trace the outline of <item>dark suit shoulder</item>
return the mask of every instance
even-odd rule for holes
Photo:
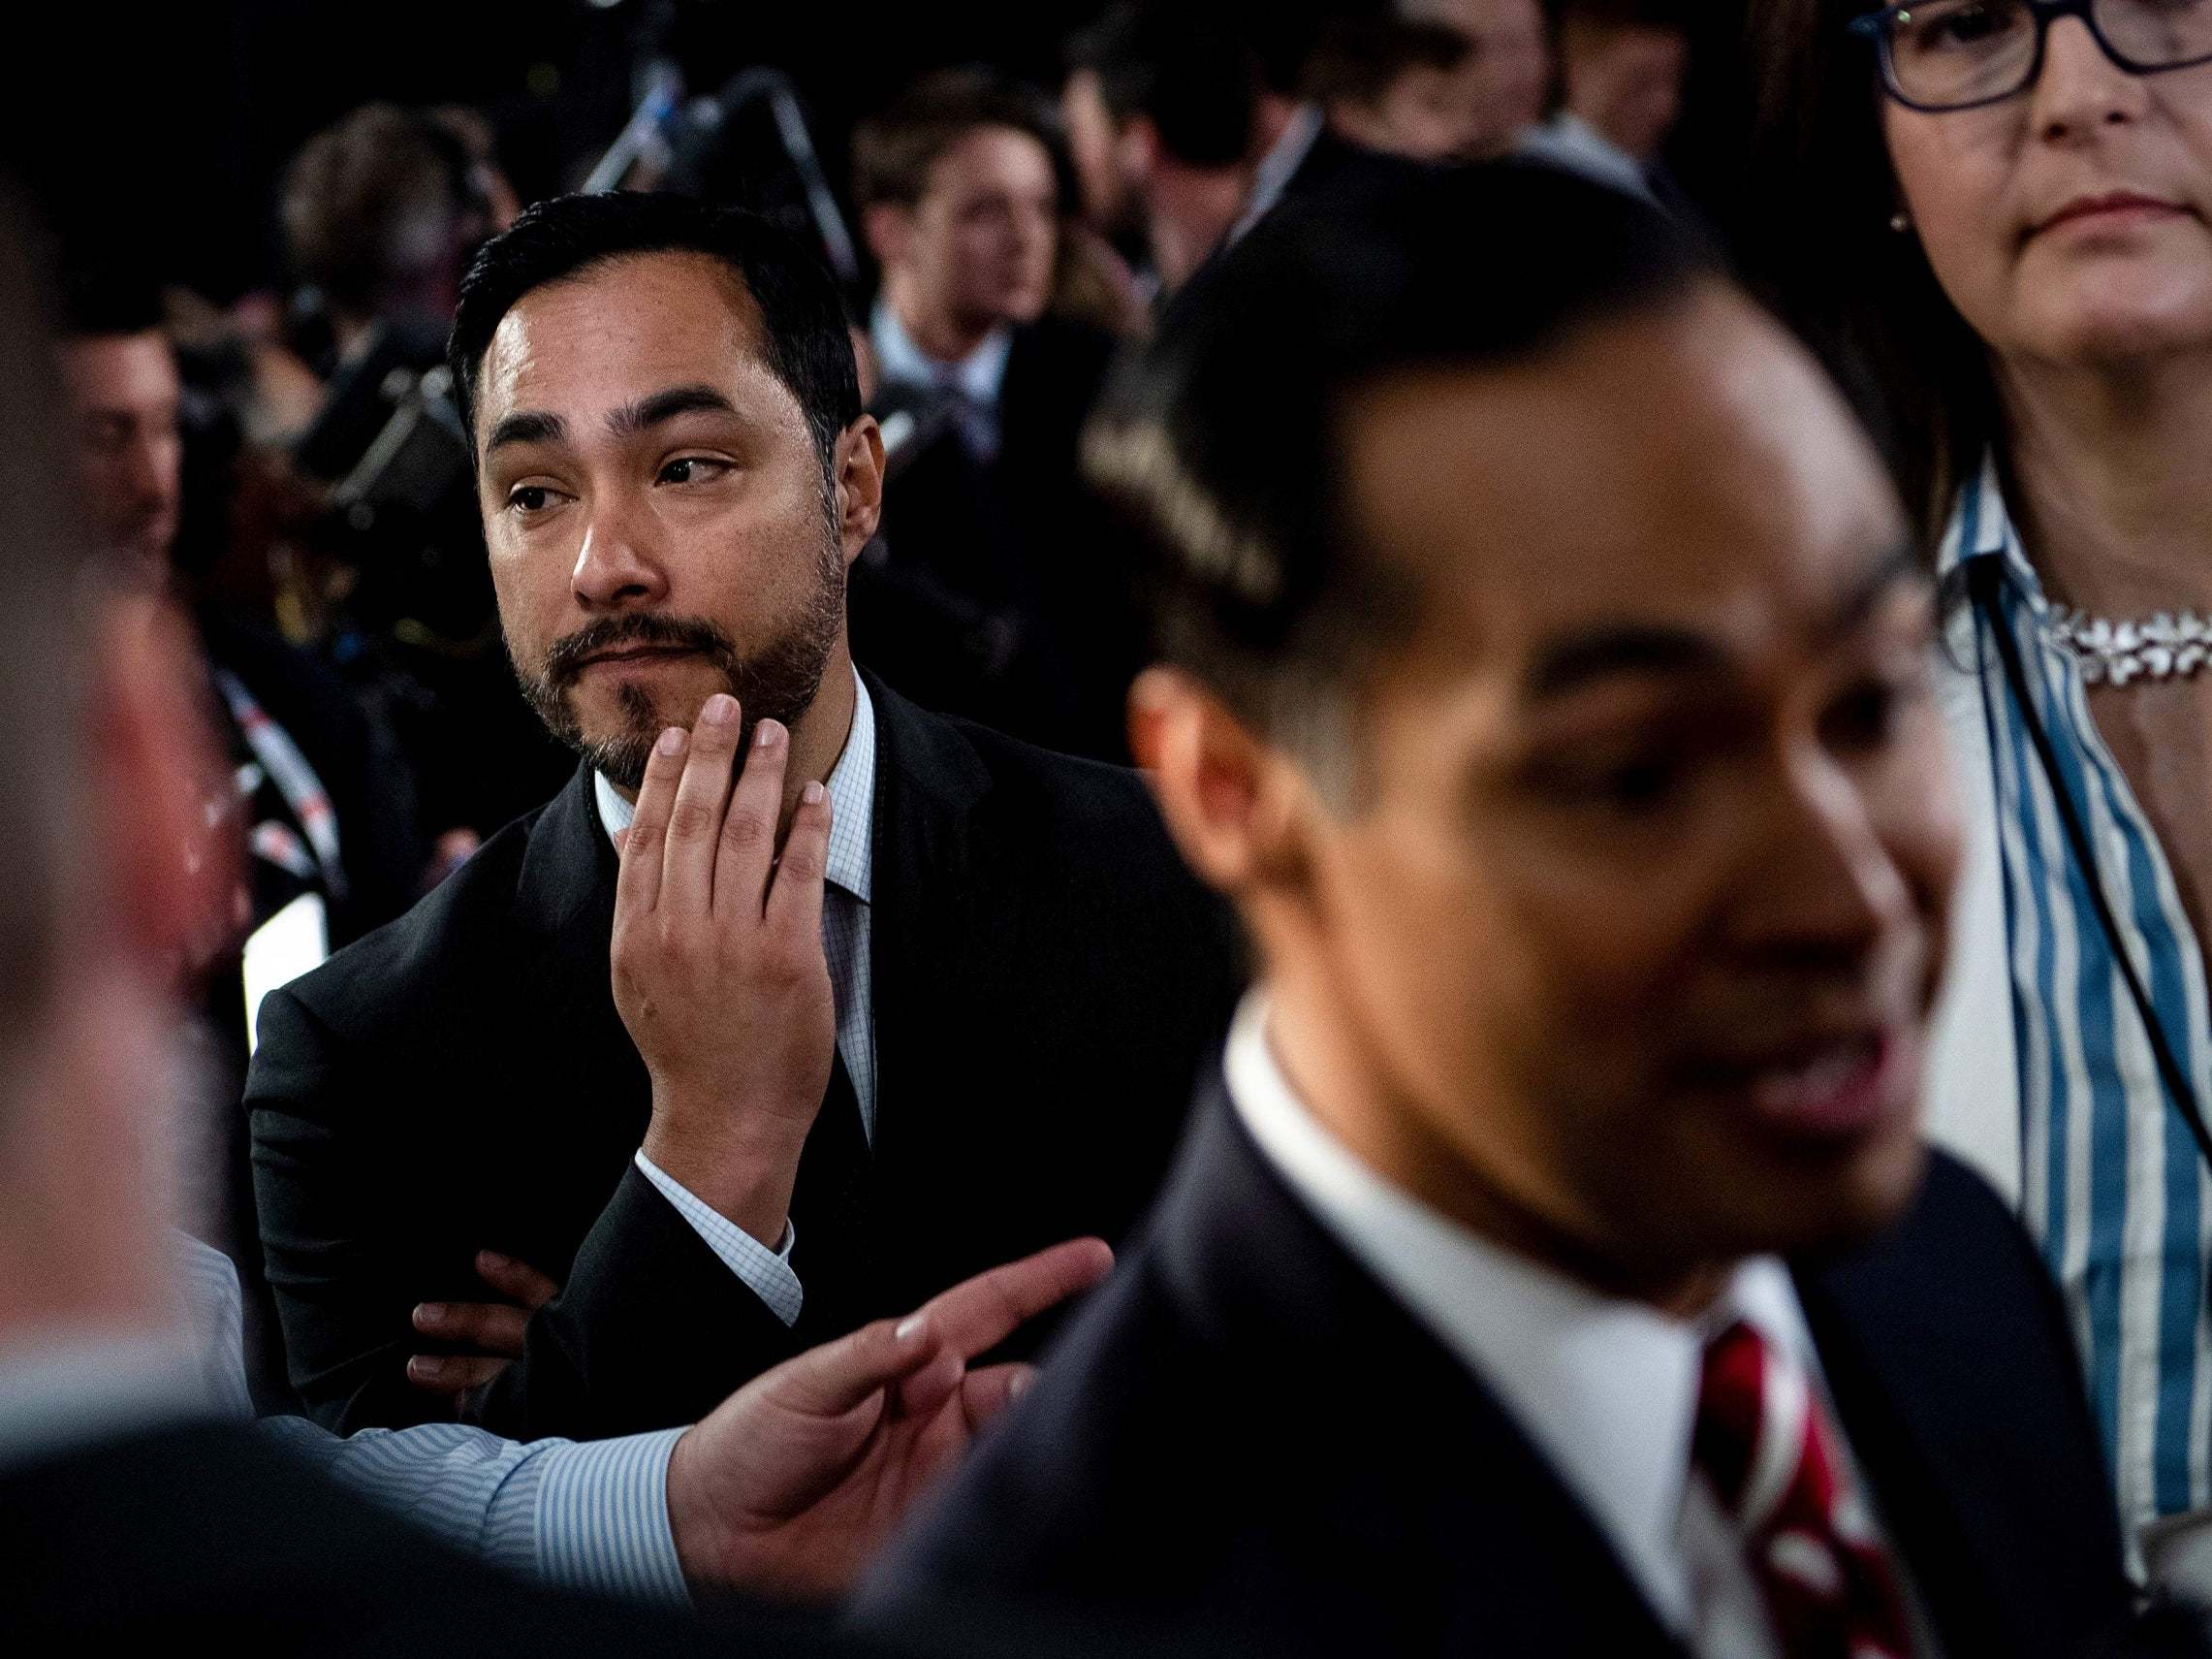
[[[986,818],[1020,827],[1025,843],[1042,858],[1097,860],[1106,869],[1164,875],[1178,886],[1191,879],[1167,836],[1153,797],[1140,774],[1130,768],[1051,750],[970,720],[927,712],[871,680],[880,729],[889,732],[895,763],[906,772],[926,774],[944,792],[969,796]]]
[[[611,1612],[534,1594],[428,1540],[390,1514],[340,1490],[248,1425],[198,1425],[149,1430],[80,1447],[0,1473],[0,1547],[10,1563],[11,1592],[0,1600],[0,1630],[47,1637],[158,1638],[161,1647],[244,1643],[246,1651],[350,1654],[410,1650],[482,1653],[585,1650],[581,1627],[564,1628],[563,1611],[605,1634],[618,1622]]]
[[[1122,1615],[1149,1634],[1207,1623],[1215,1586],[1248,1577],[1231,1564],[1266,1532],[1244,1518],[1269,1512],[1269,1493],[1298,1463],[1267,1454],[1270,1389],[1240,1359],[1187,1322],[1152,1256],[1140,1252],[1096,1294],[1051,1353],[1019,1414],[980,1447],[950,1487],[880,1565],[865,1596],[870,1624],[886,1630],[986,1609],[989,1623],[1045,1626],[1074,1608],[1102,1619]],[[1185,1471],[1170,1504],[1159,1477],[1175,1467]]]
[[[386,1029],[395,1016],[434,1006],[470,969],[513,957],[512,922],[530,844],[546,809],[541,809],[500,830],[453,874],[402,914],[335,952],[327,962],[272,995],[270,1001],[296,1003],[330,1032],[368,1034]]]

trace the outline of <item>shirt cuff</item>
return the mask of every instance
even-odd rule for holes
[[[485,1524],[489,1540],[517,1536],[526,1515],[535,1577],[552,1585],[674,1607],[690,1605],[668,1515],[667,1476],[674,1446],[686,1430],[678,1429],[591,1443],[554,1442],[538,1447],[502,1485]]]
[[[772,1251],[660,1169],[641,1149],[635,1155],[636,1165],[717,1257],[787,1327],[795,1324],[803,1305],[803,1289],[790,1261],[796,1231],[788,1219],[777,1247]]]

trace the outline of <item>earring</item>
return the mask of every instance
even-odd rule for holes
[[[1889,229],[1893,232],[1902,235],[1911,231],[1912,222],[1908,212],[1901,208],[1892,214],[1888,222]]]

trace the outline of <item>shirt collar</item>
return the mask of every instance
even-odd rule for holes
[[[145,1333],[56,1330],[0,1351],[0,1465],[29,1462],[80,1445],[157,1426],[209,1420],[225,1415],[212,1399],[206,1379],[187,1339]]]
[[[1326,126],[1323,112],[1317,104],[1302,104],[1255,169],[1250,192],[1225,240],[1232,245],[1278,203],[1289,181],[1303,164]]]
[[[879,298],[871,314],[870,338],[882,381],[935,387],[948,385],[985,409],[997,407],[1012,344],[1012,329],[1005,324],[994,329],[968,356],[949,365],[928,355],[911,337],[887,302]]]
[[[1268,998],[1255,989],[1237,1011],[1224,1063],[1232,1103],[1266,1157],[1351,1255],[1462,1362],[1485,1380],[1605,1532],[1662,1619],[1680,1631],[1695,1616],[1691,1580],[1679,1541],[1705,1341],[1739,1318],[1813,1370],[1815,1354],[1785,1267],[1771,1256],[1740,1264],[1712,1310],[1695,1323],[1670,1319],[1640,1303],[1610,1297],[1479,1237],[1390,1185],[1355,1158],[1299,1101],[1268,1045]]]
[[[1576,171],[1584,175],[1648,199],[1653,195],[1643,169],[1636,161],[1574,112],[1563,110],[1550,121],[1529,131],[1517,145],[1520,154]]]
[[[872,813],[875,777],[875,725],[871,700],[866,685],[854,671],[855,704],[846,742],[826,782],[833,823],[825,880],[864,904],[871,903],[872,872]],[[594,797],[602,826],[611,839],[634,820],[635,805],[621,796],[603,773],[593,772]]]
[[[1961,489],[1953,514],[1939,547],[1936,560],[1938,581],[1947,581],[1964,561],[1976,557],[1998,555],[2006,558],[2009,575],[2040,607],[2044,602],[2038,578],[2028,559],[2006,502],[1997,458],[1992,451]]]

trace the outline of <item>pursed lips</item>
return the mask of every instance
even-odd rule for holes
[[[2154,216],[2179,215],[2190,211],[2182,204],[2131,189],[2118,189],[2074,198],[2055,211],[2033,222],[2027,234],[2031,239],[2071,223],[2125,214],[2143,214]]]

